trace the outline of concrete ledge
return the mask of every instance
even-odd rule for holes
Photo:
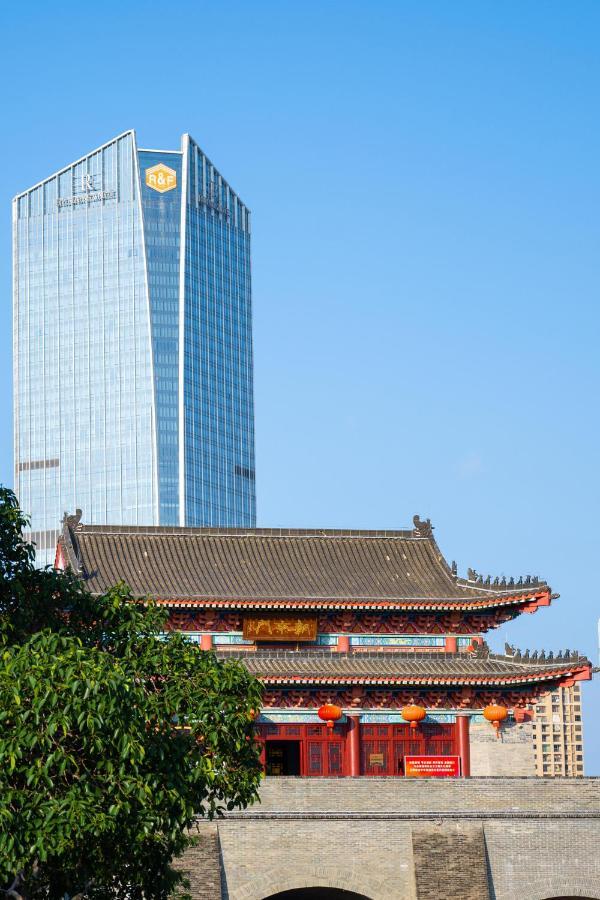
[[[336,812],[324,810],[317,810],[309,812],[263,812],[257,811],[240,813],[239,815],[228,813],[224,818],[228,819],[255,820],[277,820],[282,821],[327,819],[332,820],[402,820],[406,821],[425,820],[437,820],[441,818],[445,820],[488,820],[505,819],[524,820],[548,819],[557,820],[600,819],[600,811],[570,812],[563,813],[553,812],[519,811],[510,810],[486,812],[421,811],[405,812]]]

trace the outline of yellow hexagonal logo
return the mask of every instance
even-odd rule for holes
[[[161,193],[174,189],[177,185],[177,176],[175,171],[162,163],[158,164],[145,170],[145,182],[147,186]]]

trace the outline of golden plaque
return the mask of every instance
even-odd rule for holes
[[[384,753],[370,753],[369,756],[369,766],[384,766]]]
[[[287,641],[315,641],[317,633],[317,616],[311,616],[245,616],[243,623],[243,636],[245,640],[278,642]]]

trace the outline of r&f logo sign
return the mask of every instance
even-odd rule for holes
[[[177,185],[177,179],[176,172],[172,169],[161,163],[145,170],[145,182],[148,187],[162,193],[174,189]]]

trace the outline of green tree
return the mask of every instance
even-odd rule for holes
[[[212,817],[237,806],[244,807],[255,799],[261,771],[251,721],[261,702],[261,685],[236,661],[221,662],[174,632],[165,637],[166,613],[150,603],[137,602],[122,584],[102,597],[92,597],[72,574],[34,569],[32,548],[21,538],[25,520],[11,491],[0,487],[0,889],[16,900],[46,898],[166,898],[181,888],[181,877],[170,863],[189,844],[188,830],[198,816]]]

